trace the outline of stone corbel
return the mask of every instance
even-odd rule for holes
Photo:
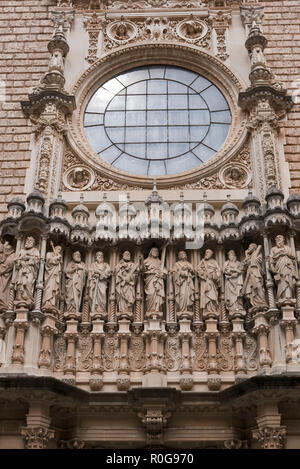
[[[49,440],[53,439],[55,434],[54,430],[50,428],[51,419],[49,416],[49,408],[46,404],[42,402],[37,401],[30,404],[28,413],[26,417],[26,421],[27,425],[21,428],[21,435],[23,436],[25,448],[28,449],[46,449],[48,446]]]
[[[247,36],[251,27],[254,23],[260,26],[261,27],[263,23],[264,15],[264,6],[256,5],[247,5],[245,4],[240,7],[240,10],[241,18],[246,31]]]
[[[72,5],[68,5],[70,6],[67,8],[54,10],[52,13],[52,17],[51,17],[54,27],[55,31],[56,30],[60,28],[65,32],[63,33],[68,33],[70,30],[74,21],[75,17],[75,10],[72,9]]]
[[[262,449],[282,449],[285,447],[287,431],[285,426],[281,426],[281,416],[278,412],[278,405],[275,401],[271,400],[266,400],[258,404],[257,415],[258,415],[256,420],[257,422],[258,428],[251,433],[254,439],[258,440]]]

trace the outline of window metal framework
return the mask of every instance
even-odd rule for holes
[[[217,87],[204,77],[192,71],[173,66],[151,65],[133,69],[120,74],[107,82],[96,91],[90,100],[85,111],[84,124],[86,135],[92,147],[103,160],[121,170],[138,175],[159,176],[177,174],[197,167],[214,155],[221,147],[225,141],[229,132],[231,121],[231,113],[226,99]]]

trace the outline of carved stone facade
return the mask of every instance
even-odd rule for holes
[[[34,87],[21,103],[27,133],[31,133],[30,162],[22,196],[8,200],[6,217],[0,222],[0,384],[0,401],[6,403],[0,413],[0,448],[7,444],[30,449],[62,448],[73,449],[108,447],[211,447],[233,449],[252,448],[277,449],[299,446],[293,435],[300,435],[300,403],[292,387],[299,380],[300,260],[300,195],[290,193],[290,171],[284,156],[284,123],[294,104],[290,94],[269,67],[263,2],[200,0],[58,0],[47,12],[51,26],[47,63]],[[116,84],[121,74],[132,73],[145,65],[171,67],[192,73],[219,90],[210,113],[210,125],[228,125],[228,135],[218,150],[214,151],[214,140],[206,140],[206,148],[212,151],[197,167],[177,174],[141,174],[113,165],[120,155],[107,160],[89,142],[84,125],[87,113],[92,115],[90,127],[113,111],[113,132],[118,126],[119,110],[87,112],[87,105],[96,92],[101,110],[103,86],[117,86],[119,102],[129,103],[127,91],[121,92]],[[190,87],[187,93],[190,151],[195,115],[205,109],[193,109],[190,98],[196,92]],[[9,443],[9,410],[18,422],[13,443]],[[148,111],[150,72],[144,92],[146,111],[160,113],[161,103],[156,99],[157,110]],[[129,108],[129,119],[142,119],[139,109]],[[177,82],[177,103],[186,98]],[[216,101],[220,95],[231,111],[226,111]],[[179,103],[175,118],[187,111]],[[199,413],[209,428],[201,428]],[[290,427],[292,407],[296,423]],[[167,103],[168,126],[172,115]],[[182,126],[173,123],[179,136]],[[135,92],[135,106],[142,92]],[[136,130],[149,124],[135,123]],[[98,143],[108,136],[98,134]],[[123,124],[125,136],[128,115]]]

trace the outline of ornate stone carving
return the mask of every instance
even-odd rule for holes
[[[231,250],[228,253],[228,260],[224,263],[225,286],[225,305],[228,311],[230,316],[234,316],[239,315],[244,316],[245,314],[243,303],[243,297],[242,293],[243,283],[243,277],[244,267],[242,263],[238,261],[235,251]]]
[[[218,351],[217,358],[218,366],[221,371],[230,371],[234,369],[234,346],[232,338],[232,333],[228,330],[221,332],[218,342]]]
[[[100,251],[96,253],[96,260],[89,269],[89,281],[88,285],[89,291],[89,304],[90,312],[92,319],[107,319],[107,291],[109,279],[112,274],[111,270],[108,264],[104,262],[104,257],[103,252]]]
[[[119,360],[118,353],[118,339],[113,328],[109,328],[107,333],[104,338],[103,355],[103,365],[105,371],[113,371],[118,369]]]
[[[93,346],[93,340],[90,334],[90,328],[89,324],[82,323],[81,327],[81,331],[79,334],[78,342],[79,354],[78,367],[77,367],[79,371],[89,371],[91,367],[92,362]]]
[[[93,13],[93,15],[85,20],[84,24],[89,35],[89,45],[88,54],[86,58],[86,61],[90,64],[94,63],[98,58],[97,54],[98,50],[98,40],[100,31],[102,28],[102,18],[101,18],[95,13]]]
[[[278,235],[275,239],[275,245],[270,252],[270,269],[274,276],[277,287],[277,292],[276,301],[279,306],[288,305],[296,304],[295,295],[295,287],[297,278],[295,261],[295,257],[290,247],[284,244],[285,240],[283,235]]]
[[[217,41],[217,52],[216,56],[221,60],[225,61],[230,56],[227,52],[226,37],[226,32],[231,21],[231,15],[218,10],[217,15],[213,17],[213,26],[216,33]]]
[[[43,299],[43,310],[57,312],[60,298],[61,285],[62,263],[63,255],[61,246],[56,246],[52,245],[53,252],[49,252],[46,257],[45,272],[45,281]]]
[[[168,333],[165,344],[165,363],[167,371],[176,371],[180,369],[181,365],[181,361],[180,344],[178,335],[176,330],[177,326],[176,324],[168,326]]]
[[[160,316],[162,313],[162,306],[165,300],[165,293],[164,280],[167,275],[167,271],[164,267],[165,259],[159,260],[159,250],[156,248],[152,248],[147,259],[145,259],[142,269],[144,274],[145,287],[146,301],[146,316],[151,316],[152,314]]]
[[[4,244],[0,243],[0,294],[1,292],[0,301],[0,312],[4,312],[8,309],[10,302],[11,283],[12,279],[14,265],[15,259],[15,252],[13,248],[8,241],[5,241]]]
[[[145,348],[144,339],[138,326],[133,325],[133,329],[134,333],[130,339],[128,355],[130,369],[133,371],[140,371],[144,370],[146,357],[145,356]]]
[[[194,357],[194,370],[197,371],[203,371],[207,370],[208,360],[207,343],[204,332],[199,332],[201,333],[197,333],[194,337],[193,346],[195,352]]]
[[[21,433],[24,439],[25,449],[47,449],[49,440],[54,439],[54,430],[48,428],[40,427],[21,427]]]
[[[134,22],[124,19],[124,16],[120,19],[107,24],[106,30],[106,34],[104,42],[104,47],[107,49],[111,49],[114,47],[120,46],[136,39],[139,30],[137,26]]]
[[[193,266],[187,261],[187,255],[185,251],[180,251],[178,254],[178,262],[176,262],[173,273],[174,287],[176,305],[176,309],[177,317],[181,317],[183,313],[187,313],[193,311],[194,299],[194,283],[193,279],[195,274]]]
[[[246,275],[242,292],[248,300],[251,306],[251,310],[264,310],[268,308],[266,300],[264,284],[264,271],[262,253],[262,246],[252,243],[246,251],[245,254],[245,259],[244,263],[246,271]]]
[[[266,426],[253,431],[253,438],[259,441],[260,444],[263,449],[282,449],[285,447],[287,431],[286,432],[286,427],[276,427]]]
[[[203,38],[206,38],[206,41],[208,41],[207,35],[210,36],[211,30],[206,22],[197,18],[191,16],[187,21],[186,19],[178,23],[176,30],[177,35],[182,39],[187,42],[195,44],[204,46],[203,43]]]
[[[89,189],[95,181],[95,175],[92,169],[85,166],[77,166],[69,168],[64,174],[63,177],[64,184],[68,189],[81,191]]]
[[[199,276],[200,280],[200,307],[203,311],[203,315],[205,318],[210,316],[214,317],[219,315],[219,289],[221,276],[221,272],[219,267],[216,261],[213,257],[214,254],[212,250],[208,249],[205,252],[204,257],[201,261],[197,268],[197,272]]]
[[[15,303],[16,307],[23,306],[30,308],[34,305],[34,288],[37,277],[39,266],[39,250],[35,247],[36,243],[35,239],[31,236],[28,236],[25,241],[24,249],[22,249],[16,259],[17,276],[16,281],[16,286]]]
[[[128,251],[124,251],[121,262],[117,265],[115,270],[116,282],[116,294],[118,310],[118,317],[127,317],[132,320],[133,316],[133,309],[136,299],[136,286],[139,270],[139,265],[131,261],[131,253]]]
[[[86,270],[84,262],[81,261],[81,255],[79,251],[75,251],[72,256],[72,261],[68,263],[66,270],[65,297],[66,309],[65,308],[66,314],[76,315],[80,310],[81,303],[83,290],[86,276]]]
[[[61,333],[59,333],[54,340],[54,370],[57,371],[63,371],[65,363],[66,357],[67,347],[66,340],[65,336]]]
[[[232,189],[242,189],[248,186],[251,180],[251,174],[248,167],[244,165],[240,164],[236,162],[232,162],[231,164],[224,166],[221,170],[219,174],[219,178],[224,187]]]
[[[244,348],[244,353],[246,362],[246,366],[247,370],[252,371],[257,370],[258,366],[258,349],[257,342],[256,338],[251,335],[248,332],[245,337]]]

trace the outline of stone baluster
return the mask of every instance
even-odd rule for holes
[[[233,330],[232,334],[234,339],[235,345],[235,370],[237,377],[237,381],[244,379],[247,372],[246,364],[244,357],[244,348],[243,344],[246,334],[244,328],[244,320],[240,318],[233,318],[232,321]]]
[[[76,366],[76,358],[75,354],[76,348],[76,342],[78,338],[78,321],[74,319],[69,319],[71,320],[66,321],[66,330],[64,334],[66,338],[67,342],[67,352],[65,365],[64,370],[65,377],[63,381],[69,384],[75,385],[76,379],[75,380]]]
[[[93,339],[93,357],[91,371],[91,375],[89,383],[92,391],[98,391],[102,388],[103,384],[102,371],[103,373],[102,354],[102,343],[105,335],[103,327],[104,327],[104,320],[93,320],[93,328],[91,332],[91,335]]]
[[[219,337],[219,333],[217,329],[217,320],[210,318],[205,321],[206,326],[206,330],[205,335],[207,339],[208,343],[208,356],[209,354],[208,363],[208,386],[210,390],[219,390],[221,385],[221,379],[219,375],[219,367],[217,361],[217,338]]]
[[[191,390],[193,386],[194,382],[193,381],[191,359],[191,355],[190,344],[192,332],[191,331],[191,320],[185,318],[180,320],[179,323],[180,328],[179,332],[179,336],[181,341],[181,358],[182,362],[181,365],[181,369],[180,386],[182,390]]]
[[[130,385],[129,367],[128,360],[128,341],[130,337],[130,321],[126,319],[119,319],[119,330],[118,332],[119,342],[120,358],[117,382],[118,389],[124,391],[129,389]]]

